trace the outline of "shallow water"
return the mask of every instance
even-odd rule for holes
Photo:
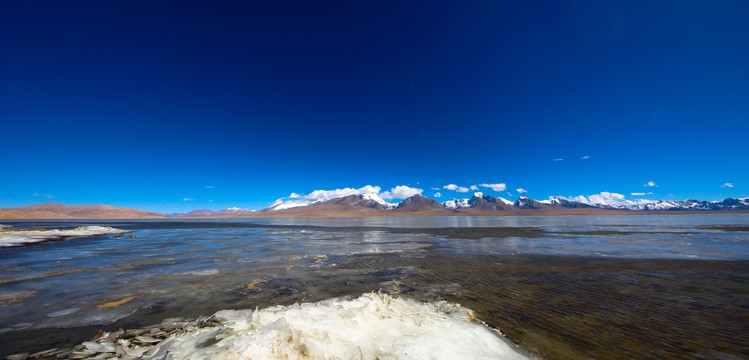
[[[709,214],[657,216],[469,217],[316,219],[261,219],[194,221],[2,221],[16,228],[72,228],[84,225],[104,225],[131,231],[124,236],[110,235],[68,239],[0,250],[0,356],[83,342],[97,331],[146,326],[173,317],[194,317],[225,309],[251,308],[320,300],[338,296],[356,296],[377,290],[425,301],[446,299],[475,310],[479,317],[528,350],[547,358],[749,358],[749,214]]]

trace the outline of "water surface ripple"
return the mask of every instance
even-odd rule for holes
[[[99,329],[135,328],[158,323],[167,318],[205,316],[222,309],[247,308],[321,300],[337,296],[356,296],[376,290],[426,301],[441,299],[457,302],[476,311],[480,318],[501,331],[523,348],[548,359],[662,359],[679,358],[714,359],[749,358],[749,216],[741,213],[665,216],[460,217],[404,218],[188,220],[1,221],[17,229],[46,228],[68,229],[88,225],[104,225],[131,231],[126,234],[63,239],[34,245],[0,249],[0,356],[75,344],[90,338]]]

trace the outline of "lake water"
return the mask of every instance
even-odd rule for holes
[[[294,219],[46,221],[1,220],[15,229],[47,228],[68,229],[85,225],[104,225],[130,231],[124,234],[72,238],[21,247],[0,248],[0,356],[75,345],[92,337],[100,328],[105,331],[144,327],[171,318],[193,318],[225,309],[251,309],[359,295],[380,290],[393,296],[427,302],[445,300],[474,310],[477,317],[535,356],[551,359],[749,359],[749,214],[706,214],[694,215],[501,217],[353,218]]]

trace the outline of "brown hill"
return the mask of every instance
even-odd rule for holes
[[[22,216],[8,211],[0,210],[0,219],[18,219],[29,218],[26,216]]]
[[[165,216],[161,214],[130,208],[117,207],[106,205],[78,205],[74,206],[55,203],[45,203],[43,204],[21,207],[2,209],[0,211],[5,211],[20,216],[29,218],[46,219],[103,219],[126,218],[159,218]]]
[[[410,212],[451,214],[455,213],[454,211],[447,209],[438,202],[433,199],[416,194],[404,200],[396,207],[395,211]]]

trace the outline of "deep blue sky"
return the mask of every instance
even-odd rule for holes
[[[532,197],[588,195],[606,191],[624,194],[647,192],[647,199],[717,199],[749,195],[749,2],[745,1],[646,1],[436,2],[384,1],[300,2],[264,1],[250,2],[6,1],[0,14],[0,208],[54,201],[71,204],[100,203],[166,212],[232,206],[261,208],[292,192],[377,185],[386,190],[397,185],[420,187],[428,197],[446,184],[506,183],[511,194],[487,192],[513,199],[521,187]],[[442,189],[442,199],[465,195]],[[652,180],[658,187],[643,186]]]

